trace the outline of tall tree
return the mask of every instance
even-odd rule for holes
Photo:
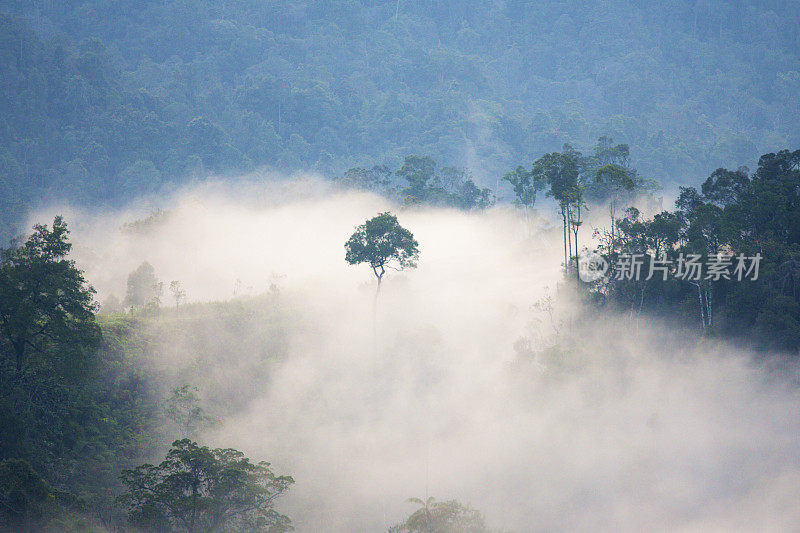
[[[556,200],[562,218],[564,246],[564,258],[565,272],[569,271],[572,254],[572,225],[576,220],[573,214],[577,206],[582,204],[582,193],[579,183],[582,162],[580,152],[575,151],[568,145],[564,145],[563,153],[555,152],[546,154],[534,162],[531,172],[531,179],[535,182],[548,184],[549,189],[546,195]]]
[[[380,290],[382,279],[388,269],[399,270],[416,267],[419,254],[418,243],[411,232],[400,225],[396,216],[387,211],[368,220],[357,228],[345,245],[346,252],[345,259],[351,265],[366,263],[370,266],[377,280],[376,299]]]
[[[87,284],[83,274],[67,256],[72,246],[68,239],[69,232],[65,220],[59,216],[54,219],[52,229],[40,224],[34,225],[34,232],[23,245],[0,251],[0,355],[4,365],[12,359],[17,374],[21,374],[32,357],[51,367],[65,348],[71,356],[80,356],[99,343],[100,333],[94,317],[94,289]]]
[[[534,206],[537,192],[542,190],[546,184],[541,175],[536,175],[526,169],[522,165],[504,175],[502,180],[508,182],[513,188],[515,195],[515,203],[526,210]]]
[[[607,200],[609,204],[609,208],[611,239],[612,243],[614,238],[617,213],[621,203],[628,199],[637,186],[629,169],[613,162],[599,168],[596,172],[594,180],[603,190],[599,196],[603,199]],[[627,206],[622,205],[623,208]]]
[[[435,177],[437,162],[428,156],[420,156],[412,155],[405,158],[401,168],[396,171],[397,177],[407,182],[408,186],[403,190],[403,194],[409,203],[416,203],[425,201],[426,197],[430,192],[431,183]]]
[[[407,268],[416,268],[419,255],[418,243],[411,232],[401,226],[394,215],[389,212],[379,214],[358,227],[345,245],[345,260],[352,265],[364,263],[369,265],[377,279],[377,285],[373,303],[373,350],[377,352],[377,305],[382,281],[387,269],[400,270]]]

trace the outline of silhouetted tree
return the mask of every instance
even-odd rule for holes
[[[382,279],[388,269],[401,270],[407,268],[416,268],[419,255],[418,244],[411,232],[401,226],[398,222],[397,217],[389,212],[379,214],[358,227],[345,245],[346,252],[345,259],[351,265],[366,263],[370,266],[377,280],[376,299],[380,290]]]

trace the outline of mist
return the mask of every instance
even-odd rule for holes
[[[332,190],[312,177],[297,177],[267,184],[255,178],[235,185],[210,182],[181,190],[162,202],[170,207],[152,223],[132,230],[124,224],[147,217],[154,207],[146,199],[124,210],[99,213],[68,210],[75,258],[102,301],[112,294],[122,299],[128,274],[146,260],[162,281],[181,280],[191,304],[172,310],[166,293],[161,313],[168,326],[152,325],[154,373],[168,388],[185,381],[196,385],[222,424],[201,437],[202,444],[240,449],[255,460],[269,460],[276,472],[291,474],[297,482],[277,506],[300,531],[384,531],[414,510],[407,497],[456,499],[481,511],[492,527],[511,531],[640,530],[787,530],[800,528],[800,406],[795,365],[669,329],[655,321],[603,313],[587,314],[563,296],[560,230],[550,223],[546,206],[528,220],[506,205],[475,213],[430,208],[402,209],[373,194]],[[373,339],[372,305],[376,279],[368,267],[346,265],[343,244],[357,226],[376,213],[391,210],[420,243],[419,268],[387,274],[379,299]],[[235,322],[219,307],[201,303],[227,301],[246,318]],[[519,350],[519,338],[530,339],[530,351]],[[58,210],[52,208],[35,216],[40,221]]]

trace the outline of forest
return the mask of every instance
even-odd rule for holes
[[[732,530],[784,531],[800,528],[800,462],[800,12],[791,0],[529,1],[177,0],[135,2],[0,0],[0,532],[89,532],[368,531],[447,533],[550,531]]]
[[[378,164],[397,165],[408,154],[426,154],[445,165],[471,168],[486,187],[507,169],[570,143],[587,151],[602,134],[629,144],[641,171],[667,186],[699,179],[715,168],[753,165],[760,154],[798,145],[800,70],[800,14],[791,0],[672,0],[655,4],[622,1],[452,2],[209,1],[130,2],[7,0],[0,2],[0,116],[0,194],[6,239],[26,229],[20,222],[31,209],[56,198],[93,205],[114,204],[211,174],[237,174],[266,165],[284,171],[309,170],[330,175],[351,167]]]

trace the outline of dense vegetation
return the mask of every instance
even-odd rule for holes
[[[585,148],[603,134],[631,145],[642,173],[666,183],[693,181],[713,168],[752,164],[759,153],[798,144],[800,74],[800,14],[791,0],[675,0],[657,3],[600,0],[575,4],[558,0],[489,2],[349,1],[206,1],[133,2],[4,0],[0,5],[0,207],[3,226],[18,222],[27,209],[50,197],[94,204],[123,200],[207,173],[238,172],[265,164],[283,170],[318,170],[331,176],[351,166],[394,165],[409,153],[428,154],[445,165],[471,167],[484,185],[494,184],[505,169],[570,143]]]
[[[775,154],[766,154],[760,158],[756,171],[718,169],[704,181],[700,190],[692,187],[682,188],[674,211],[665,211],[645,220],[636,209],[630,209],[617,224],[618,234],[609,236],[601,250],[612,264],[622,254],[642,254],[645,258],[642,271],[649,271],[652,262],[663,257],[673,261],[666,267],[674,274],[679,267],[678,257],[693,255],[705,262],[721,257],[730,264],[729,275],[717,276],[707,270],[699,279],[686,281],[672,277],[655,276],[649,280],[611,279],[594,289],[604,300],[619,308],[631,309],[638,313],[647,312],[685,324],[695,324],[708,334],[724,337],[755,345],[759,349],[786,351],[796,354],[800,346],[800,151],[785,150]],[[738,257],[748,258],[761,256],[757,279],[743,279],[734,274]]]
[[[761,349],[784,351],[796,354],[800,346],[800,150],[763,154],[753,175],[745,166],[734,170],[718,168],[702,184],[701,188],[681,187],[674,211],[664,210],[646,219],[634,204],[643,205],[653,212],[652,184],[640,179],[637,171],[629,166],[627,145],[614,145],[601,138],[592,156],[584,156],[566,144],[563,151],[546,154],[535,161],[529,170],[521,166],[503,177],[513,185],[519,206],[527,209],[534,205],[539,190],[555,200],[562,221],[565,272],[589,298],[593,306],[627,312],[636,317],[644,314],[668,320],[680,326],[696,326],[701,333],[749,344]],[[592,236],[601,243],[592,250],[579,246],[578,235],[583,222],[580,212],[588,203],[608,208],[609,222]],[[584,284],[580,278],[580,259],[600,253],[609,269],[607,274]]]
[[[185,530],[190,533],[199,533],[211,531],[264,531],[282,533],[293,530],[290,519],[274,510],[274,502],[295,481],[289,476],[276,476],[266,462],[252,463],[242,453],[232,449],[209,449],[187,439],[174,442],[165,460],[158,465],[146,464],[124,471],[122,477],[127,490],[118,500],[128,508],[131,523],[147,531],[164,531]]]
[[[137,367],[134,347],[124,342],[125,326],[107,323],[103,335],[94,315],[93,292],[68,256],[71,247],[65,223],[58,217],[51,228],[39,224],[27,242],[3,251],[0,266],[0,452],[0,527],[12,530],[43,525],[63,516],[92,509],[99,516],[110,518],[116,513],[111,503],[120,468],[147,451],[151,441],[147,434],[157,417],[152,384],[142,378],[142,370]]]
[[[160,311],[158,300],[126,303],[136,313],[96,315],[94,292],[69,256],[71,248],[67,226],[60,216],[49,226],[37,224],[28,239],[0,252],[0,501],[0,531],[37,530],[57,531],[101,527],[113,528],[128,522],[159,530],[185,515],[169,506],[181,506],[179,486],[193,492],[174,462],[184,461],[207,470],[195,530],[205,530],[209,519],[220,527],[247,522],[255,530],[285,531],[289,520],[272,509],[272,501],[287,488],[292,478],[274,476],[264,464],[250,463],[241,453],[231,449],[209,450],[189,441],[217,421],[204,411],[196,389],[180,382],[181,376],[165,372],[152,358],[168,341],[171,347],[181,346],[182,338],[164,335],[174,329],[173,321],[191,321],[212,335],[208,338],[187,333],[187,352],[202,344],[209,359],[202,367],[216,373],[238,354],[223,325],[264,320],[263,314],[229,304],[221,315],[211,306],[185,306],[168,316]],[[226,416],[240,408],[247,391],[240,387],[241,398],[222,398],[212,385],[205,390],[216,404],[227,406]],[[267,346],[249,343],[272,357],[281,351],[281,335],[277,330],[265,340]],[[165,463],[136,465],[161,455],[170,441],[180,437]],[[257,361],[258,368],[238,367],[241,372],[257,376],[269,371],[267,361]],[[148,500],[142,495],[144,481],[163,492],[159,498]],[[138,295],[141,279],[127,296]],[[208,375],[195,374],[191,379],[208,381]],[[278,331],[283,326],[278,320],[269,320]],[[155,279],[151,269],[140,269]]]

